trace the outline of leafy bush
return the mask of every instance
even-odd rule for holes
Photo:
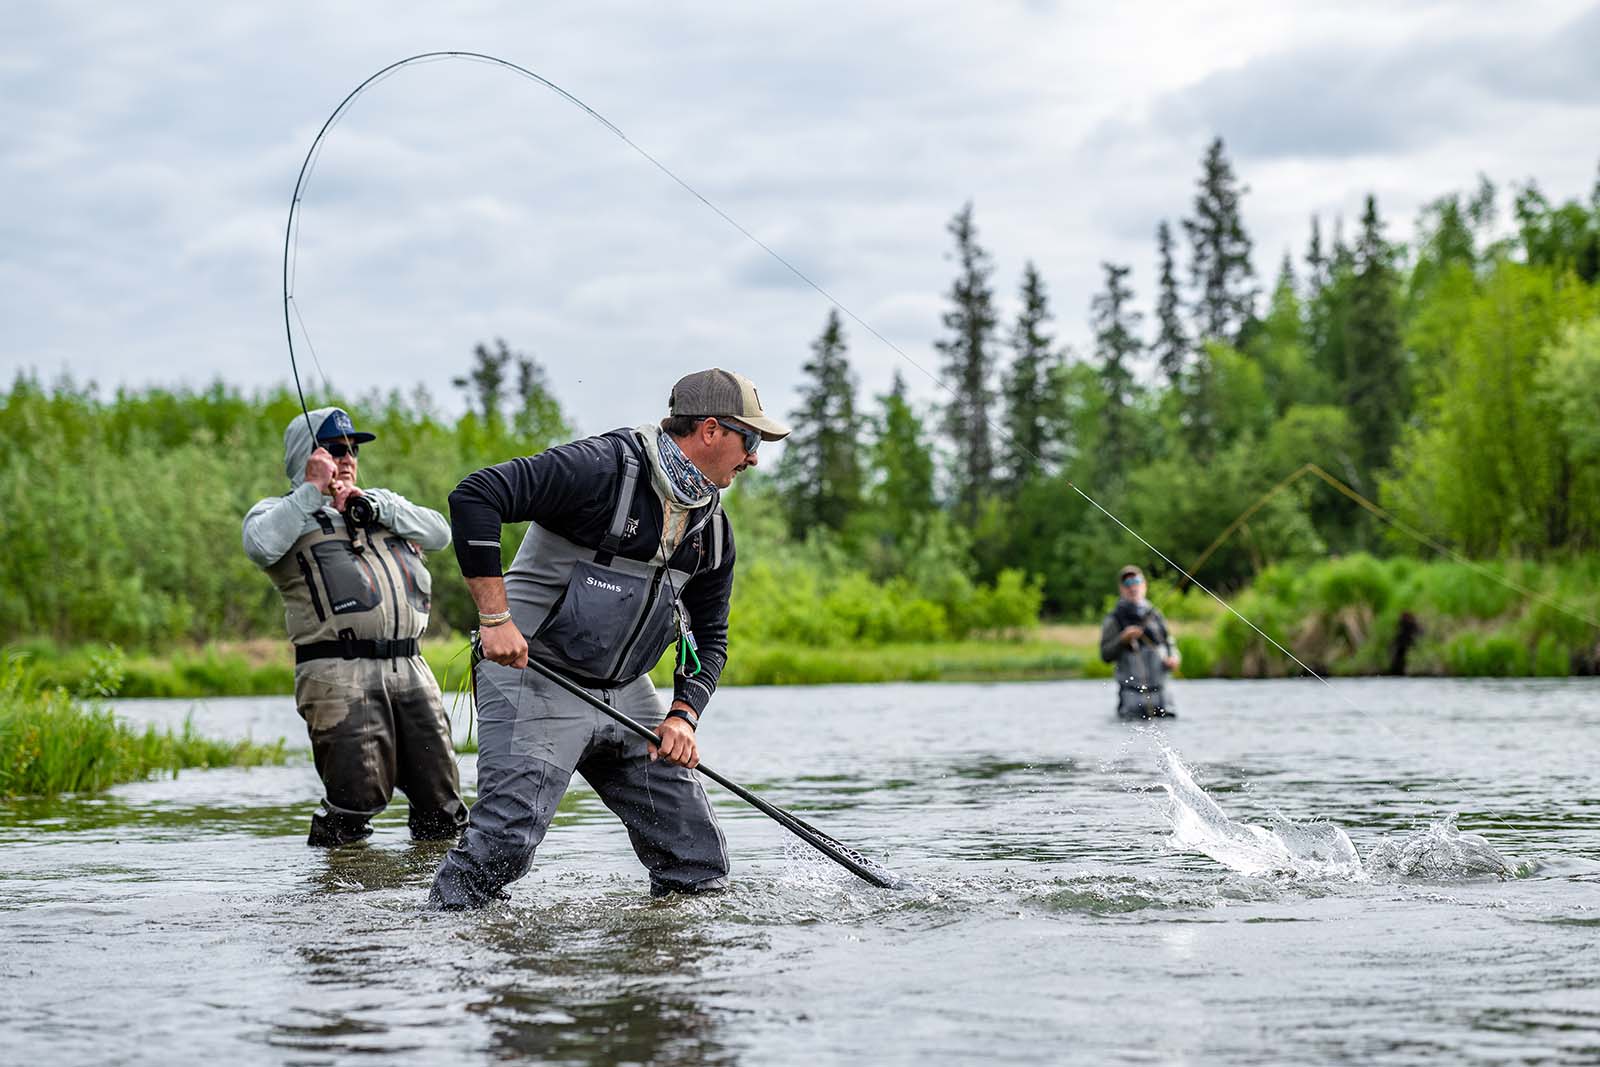
[[[1237,610],[1319,673],[1371,674],[1387,670],[1402,614],[1411,614],[1422,629],[1407,661],[1407,672],[1481,676],[1559,675],[1595,669],[1596,646],[1600,641],[1600,591],[1595,584],[1596,556],[1535,565],[1515,562],[1469,566],[1455,561],[1375,560],[1367,556],[1354,556],[1287,573],[1273,567],[1234,603]],[[1248,625],[1231,615],[1221,620],[1208,646],[1207,666],[1223,675],[1270,676],[1299,673],[1299,668]]]
[[[190,721],[178,732],[157,730],[152,726],[140,732],[115,719],[111,711],[59,688],[42,688],[19,656],[9,655],[0,661],[0,797],[104,790],[112,785],[192,768],[258,765],[285,761],[283,740],[266,746],[249,741],[221,742],[197,736]],[[94,683],[114,689],[116,679],[104,676]]]

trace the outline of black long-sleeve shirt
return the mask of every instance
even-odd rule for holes
[[[617,555],[643,562],[657,561],[663,533],[664,506],[649,477],[649,463],[633,431],[624,429],[558,446],[535,456],[515,458],[468,474],[449,496],[453,543],[462,574],[468,578],[501,576],[500,534],[503,523],[532,521],[578,545],[598,550],[610,526],[622,474],[612,439],[618,439],[637,456],[641,469],[629,515],[639,521],[626,529]],[[731,524],[724,520],[707,524],[677,547],[669,564],[693,576],[677,591],[692,621],[702,670],[692,677],[674,675],[674,696],[701,712],[715,690],[727,657],[727,626],[735,553]],[[712,534],[720,528],[723,539],[720,565],[713,568]],[[686,529],[693,529],[705,515],[707,505],[691,513]]]

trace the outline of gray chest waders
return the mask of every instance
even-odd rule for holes
[[[618,441],[613,441],[622,470],[610,528],[592,558],[574,560],[561,595],[532,636],[558,657],[563,673],[583,684],[602,687],[628,682],[650,671],[673,640],[688,632],[688,621],[678,602],[667,561],[624,568],[613,564],[620,551],[641,470],[638,458]],[[683,542],[698,534],[716,510],[712,511],[684,535]]]
[[[313,515],[318,527],[300,537],[283,557],[266,570],[284,599],[287,633],[297,648],[297,663],[313,658],[393,658],[415,654],[416,640],[427,626],[431,604],[431,580],[421,552],[409,541],[378,524],[352,524],[348,514],[343,528],[321,509]]]

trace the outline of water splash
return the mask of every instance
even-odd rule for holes
[[[1381,838],[1370,851],[1365,865],[1346,831],[1328,821],[1300,822],[1282,817],[1273,818],[1270,829],[1235,821],[1194,781],[1191,770],[1171,748],[1155,738],[1165,776],[1161,784],[1171,800],[1172,846],[1199,852],[1243,875],[1277,874],[1309,879],[1438,881],[1492,876],[1502,878],[1523,876],[1535,868],[1530,864],[1514,864],[1479,835],[1459,832],[1453,814],[1403,836]]]
[[[1418,831],[1396,838],[1383,837],[1368,853],[1367,868],[1374,879],[1404,879],[1443,880],[1491,876],[1501,878],[1518,877],[1531,872],[1533,866],[1514,864],[1499,852],[1482,836],[1460,832],[1455,824],[1456,816],[1451,814]]]
[[[1172,802],[1173,846],[1203,853],[1232,870],[1248,875],[1280,873],[1303,877],[1362,878],[1364,871],[1354,845],[1346,833],[1331,822],[1301,823],[1286,819],[1274,819],[1273,830],[1232,820],[1194,781],[1191,772],[1173,750],[1158,742],[1165,778],[1163,784]]]

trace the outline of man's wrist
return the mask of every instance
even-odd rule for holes
[[[698,721],[698,715],[691,710],[680,707],[673,707],[666,714],[665,718],[677,718],[687,722],[692,730],[697,731]]]

